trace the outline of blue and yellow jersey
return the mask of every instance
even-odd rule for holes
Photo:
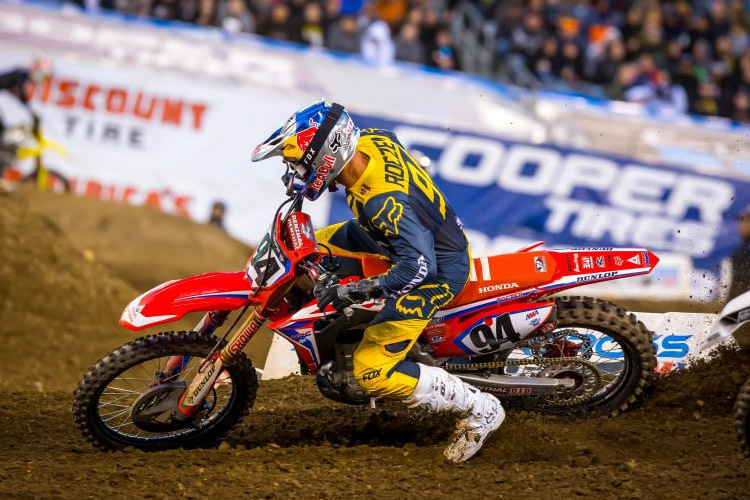
[[[369,157],[369,164],[361,177],[347,192],[347,201],[355,216],[365,231],[394,257],[395,265],[381,280],[385,295],[392,297],[403,295],[422,283],[433,281],[438,274],[445,275],[448,269],[440,269],[468,254],[468,245],[461,223],[448,202],[427,173],[405,150],[393,132],[380,129],[366,129],[361,131],[357,149]]]

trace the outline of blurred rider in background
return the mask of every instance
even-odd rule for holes
[[[19,67],[8,70],[0,70],[0,91],[9,93],[26,108],[30,115],[33,136],[38,139],[40,135],[40,118],[31,108],[28,97],[34,85],[39,85],[51,76],[52,70],[52,65],[50,60],[44,57],[35,57],[29,68]],[[0,113],[0,180],[3,171],[15,158],[16,149],[5,143],[5,124]]]
[[[748,204],[738,216],[739,232],[741,239],[740,244],[731,257],[732,279],[728,297],[728,301],[750,290],[750,206]]]
[[[38,85],[51,76],[52,70],[52,65],[49,59],[42,57],[36,57],[29,68],[18,67],[7,71],[0,70],[0,91],[6,91],[12,95],[27,109],[31,116],[33,125],[36,129],[39,123],[39,118],[30,107],[28,96],[33,85]],[[4,130],[4,123],[0,115],[0,138]]]
[[[506,416],[499,400],[490,394],[482,392],[441,368],[420,364],[405,357],[435,313],[457,296],[468,280],[471,263],[468,243],[460,221],[451,206],[423,168],[411,157],[391,131],[379,129],[358,130],[344,107],[320,100],[298,111],[252,153],[253,162],[280,155],[295,174],[294,189],[313,201],[336,183],[345,186],[348,203],[356,218],[320,230],[315,234],[319,243],[340,257],[374,256],[394,263],[389,271],[375,278],[361,280],[342,285],[316,286],[314,292],[322,311],[330,303],[339,311],[352,304],[375,298],[384,298],[384,306],[365,331],[363,339],[354,353],[354,376],[368,396],[399,400],[412,407],[421,406],[435,412],[448,412],[461,415],[455,434],[444,455],[452,462],[464,462],[480,449],[488,435],[500,426]]]

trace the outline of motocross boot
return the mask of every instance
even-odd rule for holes
[[[463,418],[457,422],[456,429],[451,442],[443,453],[450,462],[459,463],[467,460],[479,451],[487,437],[501,425],[505,417],[505,412],[499,400],[490,394],[482,392],[440,368],[419,364],[420,374],[418,382],[413,394],[403,401],[412,408],[418,406],[425,407],[434,412],[448,412],[461,415]]]

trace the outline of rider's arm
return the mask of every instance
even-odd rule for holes
[[[25,87],[29,77],[29,71],[21,69],[17,69],[4,73],[0,73],[0,90],[12,92],[24,105],[28,105],[28,100]]]
[[[435,279],[437,267],[433,236],[429,230],[422,225],[404,193],[392,192],[377,195],[369,200],[365,206],[365,212],[373,227],[385,236],[397,258],[397,263],[387,273],[380,277],[381,286],[386,297],[402,296],[423,282]]]

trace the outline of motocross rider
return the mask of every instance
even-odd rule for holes
[[[42,57],[36,57],[28,68],[19,67],[6,71],[0,71],[0,92],[7,91],[17,99],[28,111],[31,115],[34,127],[38,127],[39,118],[30,107],[28,99],[28,94],[30,86],[41,83],[50,76],[52,69],[52,65],[49,59]],[[4,131],[4,124],[0,115],[0,139]]]
[[[50,60],[43,57],[36,57],[29,68],[18,67],[7,71],[0,70],[0,92],[5,91],[14,96],[27,110],[31,117],[33,134],[38,136],[40,121],[39,116],[31,109],[28,98],[30,87],[43,81],[50,76],[52,69]],[[2,181],[2,175],[5,168],[15,160],[16,150],[4,143],[5,137],[5,125],[0,114],[0,181]]]
[[[487,437],[501,425],[506,416],[499,400],[490,394],[482,392],[442,369],[411,361],[406,355],[434,314],[459,294],[469,278],[471,261],[468,243],[460,221],[451,206],[422,167],[413,160],[392,132],[380,129],[358,129],[343,106],[320,100],[292,114],[287,122],[253,150],[252,161],[258,161],[281,155],[301,183],[296,186],[309,200],[315,200],[336,182],[346,187],[347,200],[355,218],[320,230],[315,234],[319,243],[331,249],[334,255],[349,257],[365,254],[391,260],[394,264],[388,272],[374,279],[365,279],[342,285],[317,286],[314,292],[322,311],[329,303],[339,310],[349,305],[373,298],[384,298],[384,306],[365,331],[363,339],[354,353],[354,376],[368,395],[402,401],[411,407],[423,406],[434,412],[450,412],[461,416],[456,431],[444,454],[452,462],[464,462],[479,450]]]

